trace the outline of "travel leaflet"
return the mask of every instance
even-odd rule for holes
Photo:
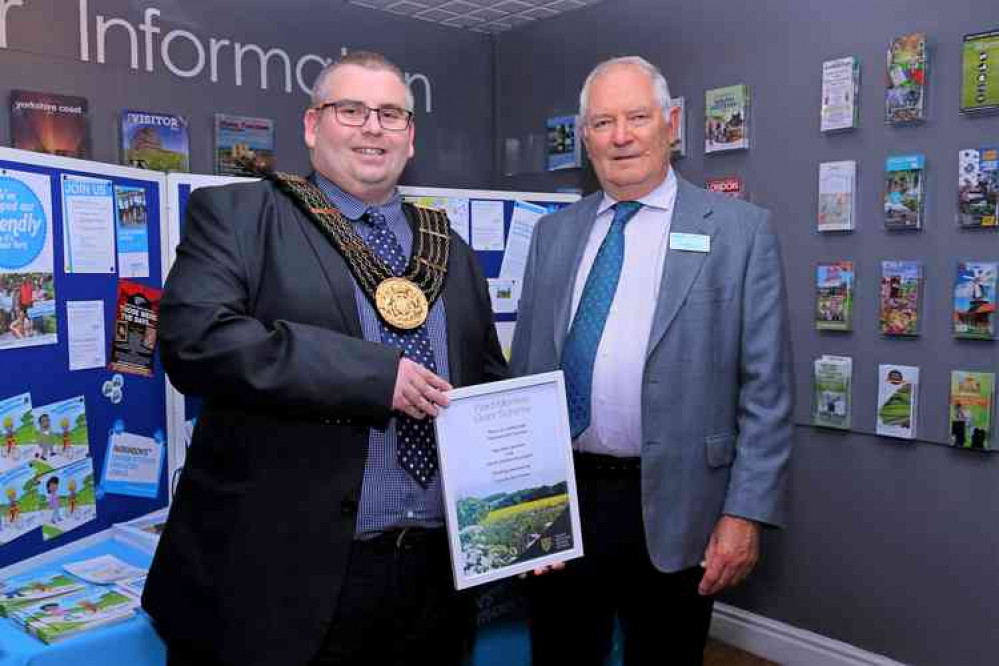
[[[918,417],[919,368],[910,366],[882,364],[879,368],[878,400],[876,418],[876,434],[904,439],[912,439],[916,437]]]
[[[817,228],[819,232],[828,232],[851,231],[855,228],[856,184],[857,165],[855,161],[820,162],[819,169],[818,192],[818,221]]]
[[[922,33],[913,33],[896,38],[890,43],[887,55],[886,121],[887,125],[904,125],[922,122],[926,119],[926,110],[925,106],[928,62],[926,35]]]
[[[962,78],[961,111],[967,113],[991,113],[999,111],[999,29],[985,32],[965,35],[963,39],[962,58]]]
[[[835,261],[833,262],[819,262],[816,267],[816,301],[815,326],[816,330],[839,331],[852,331],[852,319],[854,300],[854,265],[852,261]]]
[[[885,227],[890,230],[916,230],[922,227],[924,203],[925,157],[920,154],[915,155],[891,156],[886,159],[885,191],[884,202]]]
[[[953,447],[974,450],[992,450],[992,417],[995,381],[995,373],[957,370],[951,372],[951,388],[949,410],[950,434],[950,443]]]
[[[922,261],[883,261],[879,299],[879,329],[882,334],[888,336],[914,336],[920,333],[921,319],[920,315],[923,287]]]
[[[957,223],[960,228],[999,228],[999,165],[999,146],[960,150],[959,154],[958,205]]]
[[[749,123],[750,117],[750,95],[748,85],[742,84],[707,90],[705,94],[705,154],[724,151],[746,149],[750,147]]]
[[[843,356],[824,355],[814,360],[813,371],[814,400],[813,405],[813,425],[830,428],[847,430],[851,428],[852,412],[851,388],[852,384],[852,358]]]
[[[999,262],[982,262],[962,261],[958,263],[954,289],[953,330],[955,337],[988,340],[995,339],[997,273],[999,273]]]
[[[859,58],[850,56],[823,62],[822,72],[822,96],[820,118],[820,131],[824,133],[853,129],[858,126],[859,114],[858,96],[860,79]]]

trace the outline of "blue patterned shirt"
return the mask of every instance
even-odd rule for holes
[[[425,490],[398,464],[396,457],[396,420],[392,418],[385,430],[371,429],[355,534],[360,539],[370,538],[388,529],[407,526],[437,527],[443,525],[443,506],[439,473]],[[316,183],[334,206],[350,220],[355,231],[366,241],[372,229],[362,217],[370,207],[317,173]],[[446,314],[443,295],[432,306],[425,324],[439,375],[449,380]],[[384,215],[408,259],[412,253],[413,235],[402,208],[401,196],[397,193],[388,202],[375,208]],[[354,278],[355,299],[365,341],[381,342],[378,314]]]

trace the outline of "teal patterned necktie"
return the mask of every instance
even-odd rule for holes
[[[616,203],[614,216],[610,228],[600,246],[588,276],[562,352],[561,365],[565,378],[572,439],[576,439],[590,424],[592,380],[596,353],[617,287],[624,258],[624,225],[638,212],[642,204],[633,200]]]

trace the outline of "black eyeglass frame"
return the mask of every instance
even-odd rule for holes
[[[322,113],[326,108],[333,108],[335,118],[340,124],[350,127],[362,127],[366,124],[371,113],[375,113],[380,127],[387,131],[405,131],[411,127],[414,115],[413,111],[396,106],[378,107],[370,107],[363,103],[355,100],[339,100],[320,103],[311,108],[318,113]],[[341,117],[340,109],[347,105],[362,107],[365,111],[363,118],[360,123],[346,121]],[[405,118],[405,125],[401,127],[386,127],[381,113],[388,110],[402,112]]]

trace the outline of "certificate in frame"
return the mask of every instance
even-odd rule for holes
[[[583,548],[563,375],[558,371],[457,389],[449,394],[450,404],[435,420],[447,525],[455,587],[460,590],[582,556]]]

